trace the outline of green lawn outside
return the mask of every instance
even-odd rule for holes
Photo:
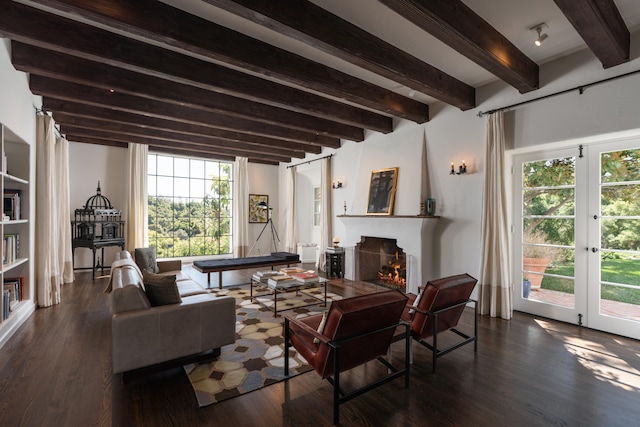
[[[610,282],[640,285],[640,260],[628,259],[616,259],[614,260],[604,260],[601,267],[602,275],[602,280]],[[640,288],[633,289],[606,285],[602,289],[602,299],[640,305]],[[540,287],[543,289],[553,290],[573,294],[574,292],[572,280],[567,280],[554,277],[545,276]],[[573,265],[564,265],[558,264],[551,268],[547,268],[546,272],[559,275],[573,276]]]

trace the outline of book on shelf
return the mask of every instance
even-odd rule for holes
[[[298,273],[292,275],[292,276],[295,280],[299,282],[306,283],[318,281],[318,274],[314,271],[306,271]]]
[[[299,273],[305,271],[303,268],[299,267],[284,267],[279,269],[279,271],[285,274],[292,274]]]
[[[3,265],[12,263],[16,261],[19,251],[19,234],[4,234],[3,238],[2,255]]]
[[[9,317],[11,308],[10,301],[10,292],[8,291],[4,291],[3,289],[3,304],[2,319],[5,320]]]
[[[4,278],[3,289],[5,291],[9,291],[11,298],[11,302],[19,302],[23,300],[23,277],[17,278]]]
[[[3,209],[3,213],[7,216],[9,220],[17,220],[21,219],[21,190],[5,189],[4,192]]]

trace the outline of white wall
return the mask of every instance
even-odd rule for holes
[[[358,143],[345,141],[338,150],[325,150],[319,155],[306,157],[310,159],[333,153],[333,178],[346,181],[344,189],[332,190],[332,201],[335,215],[343,214],[345,202],[347,215],[365,215],[370,174],[373,169],[400,166],[395,211],[399,215],[414,215],[418,213],[420,200],[429,196],[436,199],[438,220],[434,233],[435,261],[434,276],[439,277],[465,272],[478,277],[480,265],[480,231],[484,174],[485,118],[478,118],[478,113],[532,99],[640,69],[640,53],[637,47],[631,52],[632,62],[606,70],[590,52],[585,50],[540,67],[541,89],[524,95],[500,81],[477,89],[477,108],[465,112],[439,103],[431,106],[431,121],[421,125],[400,120],[392,133],[386,135],[368,131],[365,141]],[[531,148],[546,143],[568,144],[577,138],[604,139],[609,133],[640,128],[640,73],[586,88],[582,95],[575,91],[518,107],[504,114],[508,148]],[[463,159],[468,167],[468,175],[449,175],[451,161],[458,166]],[[423,136],[426,144],[428,178],[421,177],[422,164],[420,153]],[[334,235],[344,235],[344,226],[338,218],[333,223]],[[632,37],[632,46],[640,46],[640,33]],[[425,189],[420,188],[423,179]]]
[[[11,63],[10,44],[10,40],[0,38],[0,122],[11,129],[17,135],[35,147],[36,122],[35,117],[36,112],[35,107],[40,107],[42,103],[40,97],[33,96],[29,89],[27,75],[14,69]]]

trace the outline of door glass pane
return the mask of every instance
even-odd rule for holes
[[[575,230],[575,156],[550,159],[522,163],[523,180],[522,187],[522,254],[523,298],[545,304],[550,304],[573,308],[575,304],[574,294]]]
[[[601,153],[600,162],[601,169],[600,200],[600,314],[625,319],[640,321],[640,271],[638,267],[640,260],[640,181],[640,149],[633,149]]]
[[[601,183],[607,183],[640,181],[640,148],[636,149],[601,153]]]

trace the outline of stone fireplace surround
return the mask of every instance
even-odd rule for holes
[[[377,216],[355,215],[338,215],[337,218],[343,222],[345,229],[345,236],[341,240],[341,245],[352,250],[345,251],[345,278],[354,280],[353,258],[354,254],[353,248],[361,241],[362,236],[396,239],[398,246],[404,249],[407,256],[407,292],[417,293],[419,286],[434,278],[432,273],[433,269],[432,240],[433,230],[439,217],[411,216]]]

